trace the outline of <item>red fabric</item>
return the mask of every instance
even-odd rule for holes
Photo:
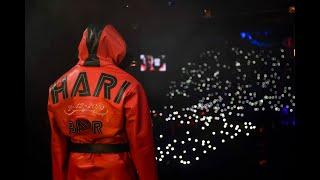
[[[146,95],[144,89],[137,80],[117,66],[125,56],[126,50],[126,45],[123,39],[120,35],[110,24],[103,28],[100,38],[96,54],[100,62],[100,67],[83,66],[88,56],[88,51],[86,41],[88,29],[84,32],[78,48],[79,50],[79,63],[76,65],[57,80],[49,89],[48,108],[48,112],[51,128],[51,136],[53,180],[131,180],[135,179],[146,180],[158,180],[151,118]],[[68,152],[67,147],[67,142],[69,139],[74,143],[91,143],[110,144],[129,143],[130,152],[96,154],[92,153],[82,153]],[[111,80],[107,78],[103,81],[99,92],[99,81],[106,74],[115,78],[116,80],[114,87],[110,88],[109,95],[106,96],[104,83],[110,84]],[[124,89],[122,96],[118,97],[122,87],[125,85],[127,80],[127,88]]]

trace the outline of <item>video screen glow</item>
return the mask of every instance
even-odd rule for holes
[[[166,55],[161,55],[158,57],[154,57],[153,55],[149,55],[141,54],[140,57],[140,71],[143,72],[165,72],[167,68],[166,65]]]

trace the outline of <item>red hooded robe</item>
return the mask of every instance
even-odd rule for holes
[[[158,180],[155,156],[151,117],[145,92],[142,86],[137,80],[117,66],[125,56],[126,52],[126,45],[123,39],[113,26],[107,25],[101,28],[93,26],[89,26],[84,32],[78,48],[79,52],[78,56],[79,60],[77,64],[57,80],[49,89],[48,108],[51,130],[51,140],[53,180],[131,180],[135,179],[146,180]],[[83,144],[118,144],[129,143],[129,152],[105,153],[91,153],[69,152],[68,147],[68,141]]]

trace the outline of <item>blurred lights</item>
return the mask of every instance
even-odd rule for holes
[[[291,14],[295,14],[295,6],[291,6],[288,8],[288,12]]]
[[[186,66],[181,69],[185,77],[185,81],[174,81],[169,87],[168,97],[192,98],[193,93],[200,94],[202,98],[196,99],[193,105],[180,109],[174,104],[168,106],[164,106],[164,111],[151,111],[151,113],[160,115],[155,118],[162,118],[168,121],[176,121],[181,128],[188,127],[188,131],[184,130],[185,134],[179,141],[182,145],[174,144],[166,147],[172,151],[183,152],[187,159],[182,160],[182,156],[179,156],[182,164],[187,164],[191,163],[188,158],[194,158],[199,161],[199,156],[210,153],[208,149],[213,150],[217,148],[209,143],[220,142],[225,143],[228,138],[233,139],[243,132],[246,136],[250,135],[250,131],[257,129],[253,122],[244,122],[241,120],[246,120],[247,111],[253,111],[260,112],[269,110],[279,112],[284,105],[288,104],[288,113],[294,112],[295,103],[294,102],[295,97],[290,82],[292,74],[288,74],[289,71],[280,69],[285,66],[287,68],[293,65],[287,54],[287,49],[280,48],[279,55],[275,55],[272,51],[248,51],[234,47],[232,47],[232,51],[235,55],[236,61],[229,65],[221,62],[222,57],[220,52],[213,51],[207,51],[201,54],[201,57],[214,60],[217,66],[213,66],[203,63],[195,63],[191,62]],[[205,133],[209,131],[212,135],[209,139],[205,139],[201,136],[193,141],[187,135],[193,134],[193,129],[200,129]],[[237,77],[233,79],[224,80],[225,68],[229,66],[234,69]],[[239,35],[243,38],[254,40],[254,35],[243,32]],[[159,146],[156,151],[162,155],[157,161],[167,161]],[[181,147],[186,148],[191,146],[193,151],[185,150],[181,151]],[[177,156],[167,156],[176,160]],[[166,139],[161,135],[162,142]],[[172,142],[176,143],[178,142],[175,138]],[[184,145],[186,140],[188,145]],[[216,137],[216,132],[219,132]]]

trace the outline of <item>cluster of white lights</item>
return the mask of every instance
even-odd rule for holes
[[[177,162],[186,165],[205,157],[205,155],[217,149],[221,144],[232,141],[241,135],[248,136],[252,134],[257,127],[252,122],[246,121],[246,111],[256,112],[260,112],[268,110],[277,111],[285,111],[288,113],[293,113],[295,109],[295,99],[292,76],[293,74],[293,60],[289,58],[287,50],[281,49],[276,51],[266,50],[248,50],[232,47],[230,53],[234,58],[234,62],[227,62],[223,61],[223,54],[217,51],[206,51],[200,54],[199,62],[195,63],[189,62],[186,67],[181,68],[183,78],[171,82],[167,96],[173,101],[169,105],[164,107],[164,110],[157,111],[155,110],[151,111],[155,118],[163,119],[165,124],[175,124],[178,130],[183,132],[170,136],[164,138],[163,132],[157,137],[157,161],[164,162],[173,159]],[[185,106],[181,106],[181,97],[186,99]],[[170,129],[165,125],[162,130]],[[179,96],[179,102],[174,101]]]

